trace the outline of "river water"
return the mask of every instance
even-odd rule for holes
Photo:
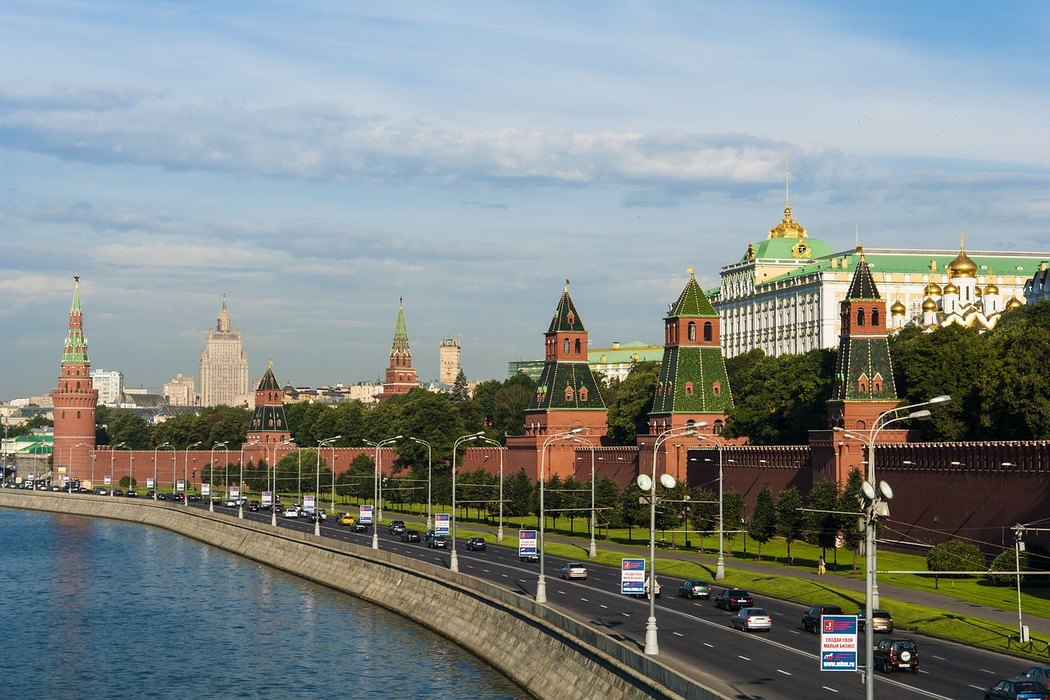
[[[109,520],[0,509],[0,683],[6,697],[65,698],[367,698],[526,698],[527,694],[503,675],[445,638],[379,607],[160,529]]]

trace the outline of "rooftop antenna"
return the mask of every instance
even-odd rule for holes
[[[790,186],[790,148],[786,147],[786,166],[785,189],[785,196],[786,206],[790,208],[789,184]]]
[[[859,226],[859,224],[856,224],[855,227],[855,233],[856,245],[859,249],[860,245]]]

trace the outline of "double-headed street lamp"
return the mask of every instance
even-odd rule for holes
[[[289,438],[277,444],[274,448],[274,455],[272,468],[273,478],[271,509],[271,525],[275,527],[278,525],[276,503],[277,505],[277,476],[276,472],[277,458],[277,448],[283,445],[288,445],[295,446],[298,453],[299,448],[295,443],[294,438]]]
[[[110,482],[110,496],[115,496],[114,471],[115,452],[121,448],[125,448],[131,451],[131,448],[127,447],[126,442],[123,442],[116,445],[111,448],[111,459]]]
[[[191,449],[198,447],[202,444],[202,440],[186,446],[184,454],[184,468],[183,503],[185,507],[189,507],[189,489],[188,476],[189,472],[188,467],[188,454]]]
[[[724,473],[723,468],[724,462],[723,457],[724,441],[713,436],[698,435],[693,435],[699,440],[713,442],[718,450],[719,488],[718,504],[719,508],[718,522],[719,532],[719,546],[715,577],[716,580],[725,580],[724,535],[724,519],[723,515],[724,501]],[[707,421],[700,421],[694,425],[700,428],[707,426]]]
[[[499,474],[499,492],[497,541],[502,542],[504,537],[503,518],[504,492],[504,454],[507,448],[496,440],[483,436],[479,436],[479,441],[488,443],[499,449],[500,453]]]
[[[243,520],[244,516],[244,509],[243,509],[245,498],[242,492],[244,487],[243,476],[243,460],[245,448],[254,445],[262,444],[258,441],[252,441],[241,445],[242,446],[240,450],[239,467],[240,472],[238,484],[238,496],[237,500],[238,504],[238,517]]]
[[[548,446],[556,440],[568,439],[584,430],[581,426],[565,432],[549,436],[542,444],[539,478],[540,494],[539,504],[540,508],[539,555],[540,570],[536,590],[536,602],[542,604],[547,603],[545,572],[545,524],[544,501],[545,466],[545,455]]]
[[[649,491],[648,497],[650,508],[650,567],[648,591],[649,603],[649,615],[646,626],[644,653],[648,655],[655,655],[659,653],[655,607],[657,579],[656,574],[656,546],[655,542],[656,524],[656,505],[658,500],[656,495],[657,477],[657,464],[660,446],[668,439],[672,437],[696,435],[696,426],[688,425],[683,427],[667,429],[657,437],[653,445],[652,476],[640,474],[637,479],[638,485],[643,492]],[[676,481],[672,475],[665,473],[659,477],[659,482],[667,489],[674,488]]]
[[[427,492],[427,507],[426,530],[429,531],[432,527],[432,448],[431,443],[423,439],[409,436],[409,440],[426,446],[427,450],[428,467]]]
[[[391,444],[402,438],[402,434],[376,442],[365,440],[366,443],[375,447],[374,472],[374,503],[372,545],[373,549],[379,549],[378,538],[378,527],[382,519],[381,501],[382,493],[380,459],[380,451],[383,446],[387,444]]]
[[[315,530],[314,534],[320,537],[320,530],[321,516],[319,504],[320,452],[323,447],[331,447],[331,443],[342,438],[341,434],[333,437],[321,440],[318,442],[316,470],[315,475],[316,482],[315,487],[315,503],[314,508]],[[332,467],[334,475],[334,448],[333,451],[333,463]],[[334,514],[334,500],[333,502],[333,516]]]
[[[458,572],[458,558],[456,550],[456,479],[456,469],[458,448],[461,443],[477,440],[484,435],[484,431],[478,431],[478,432],[459,437],[455,440],[452,453],[452,506],[450,540],[450,570],[454,572]]]
[[[75,448],[83,446],[92,447],[92,444],[84,442],[79,442],[68,449],[67,472],[67,491],[71,493],[72,491],[72,481],[73,483],[71,466],[72,460],[72,453]]]
[[[166,441],[155,447],[154,454],[154,461],[153,498],[157,501],[158,481],[158,471],[159,451],[165,447],[169,447],[174,451],[174,447],[171,443]]]
[[[211,449],[209,465],[210,472],[209,477],[210,482],[209,485],[209,511],[214,513],[214,500],[210,492],[213,484],[215,471],[214,458],[215,449],[220,446],[227,449],[228,442],[222,441],[223,442],[214,443]]]
[[[866,444],[868,465],[866,480],[871,485],[879,484],[876,480],[875,453],[878,433],[891,424],[911,419],[927,420],[931,415],[929,410],[921,409],[925,406],[947,403],[951,401],[951,395],[941,395],[924,402],[888,409],[877,416],[867,438],[853,433],[862,431],[852,431],[836,427],[836,431],[841,432],[844,437],[856,440]],[[879,604],[879,594],[876,575],[872,571],[873,604],[876,609]],[[871,562],[873,567],[875,562],[874,551],[875,544],[874,539],[871,544]],[[873,609],[869,607],[866,611],[870,622]],[[904,415],[897,415],[904,411],[910,411]]]
[[[574,436],[570,438],[572,441],[587,445],[590,450],[591,460],[591,489],[590,526],[589,558],[594,559],[597,555],[595,533],[595,447],[592,442],[582,437]]]

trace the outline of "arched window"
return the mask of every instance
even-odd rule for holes
[[[588,399],[588,391],[586,387],[582,387],[579,391],[579,400],[582,402],[586,402]]]
[[[879,326],[879,313],[877,308],[873,308],[871,314],[871,322],[872,326]]]
[[[575,341],[575,353],[579,355],[582,351],[582,342],[580,338],[576,338]]]
[[[720,435],[724,428],[724,422],[721,420],[717,420],[714,422],[713,429],[715,434]]]
[[[687,328],[687,339],[690,341],[696,341],[696,326],[695,322],[689,321]]]
[[[691,381],[686,383],[684,389],[686,397],[692,397],[694,394],[694,385]]]
[[[864,312],[863,308],[859,308],[857,312],[857,326],[864,326]]]
[[[711,342],[713,338],[713,327],[711,322],[705,322],[704,327],[704,342]]]
[[[565,401],[572,401],[574,398],[574,392],[571,386],[567,386],[565,390]]]
[[[867,394],[867,387],[868,387],[866,379],[862,377],[858,383],[858,389],[859,393],[863,394]]]
[[[563,352],[567,354],[569,353],[570,349],[570,340],[567,338],[564,339],[563,348]]]
[[[717,397],[721,395],[721,386],[720,382],[714,382],[712,385],[712,395]]]
[[[568,324],[571,326],[575,324],[575,317],[573,312],[569,311],[566,318],[567,318]]]

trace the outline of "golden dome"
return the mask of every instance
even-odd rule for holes
[[[892,315],[903,315],[906,313],[906,309],[905,305],[898,300],[890,307],[890,311]]]
[[[1015,310],[1023,306],[1022,302],[1014,296],[1006,303],[1006,310]]]
[[[984,294],[989,295],[998,295],[999,291],[998,287],[993,283],[991,283],[986,286],[984,290]]]
[[[966,255],[964,250],[960,248],[960,253],[948,266],[951,271],[951,277],[976,277],[977,271],[977,266],[975,262]]]
[[[977,298],[981,298],[983,296],[983,292],[981,287],[979,286],[975,286],[975,290],[974,290],[976,299]]]
[[[785,206],[784,220],[770,230],[768,238],[807,238],[807,230],[794,220],[792,216],[792,211],[790,206]]]
[[[943,289],[944,295],[953,294],[959,294],[959,288],[950,281]]]
[[[937,303],[931,299],[927,298],[923,303],[922,308],[924,312],[937,311]]]
[[[940,286],[935,282],[931,281],[925,288],[924,293],[927,297],[932,296],[939,296],[942,294],[942,290]]]

